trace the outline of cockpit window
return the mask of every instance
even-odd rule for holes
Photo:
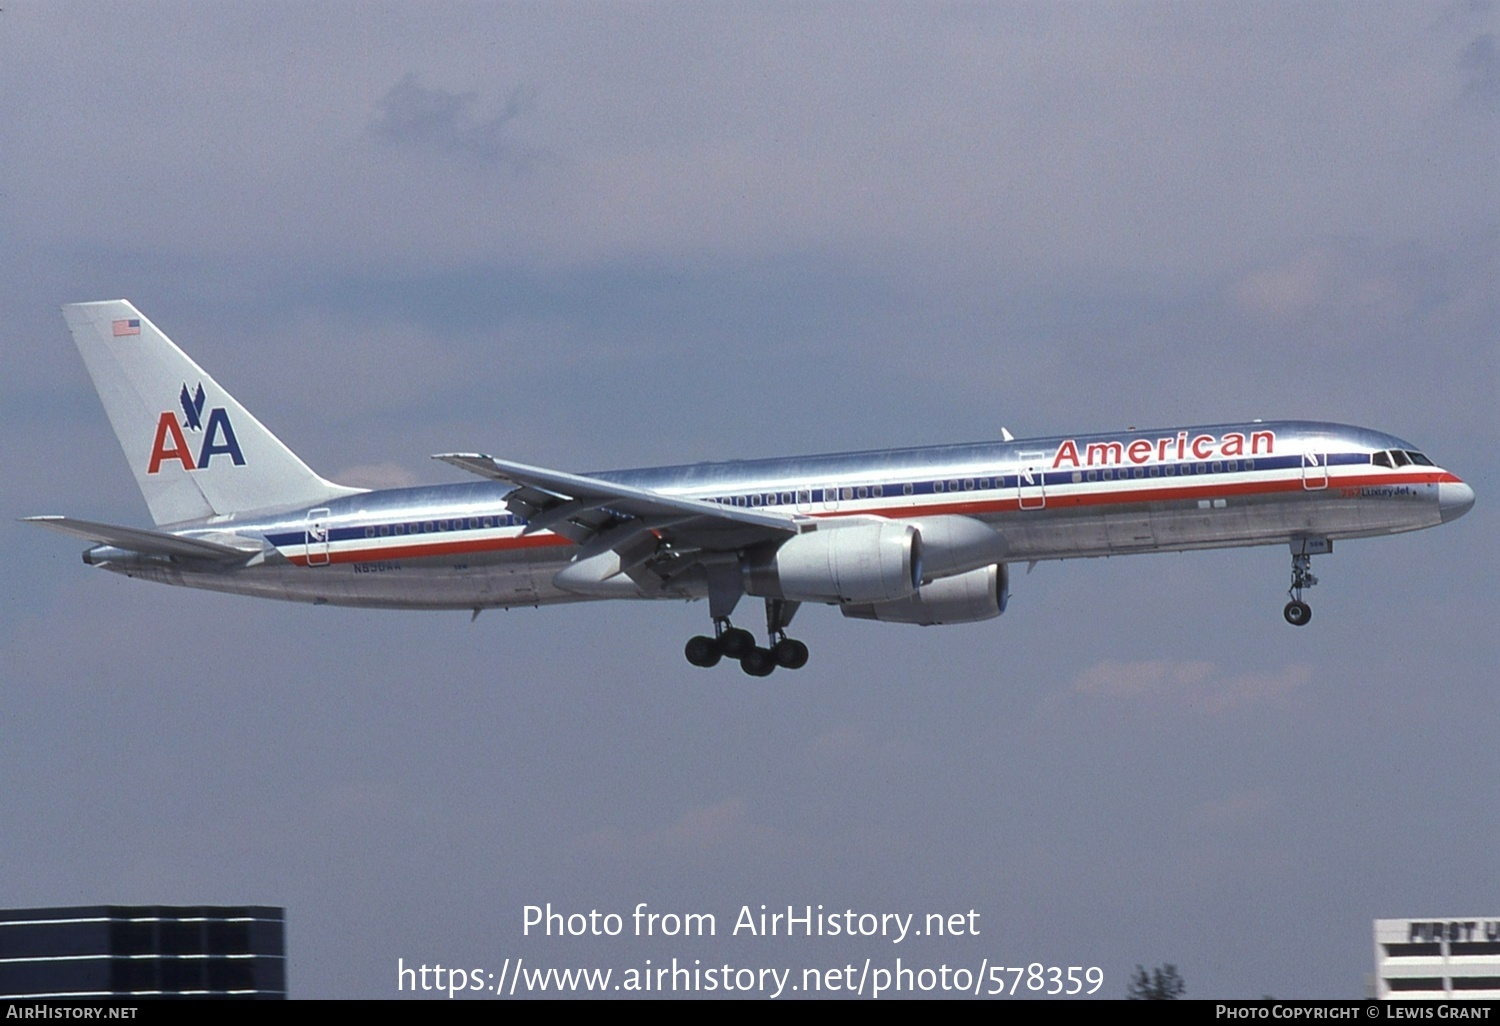
[[[1409,456],[1413,464],[1424,466],[1433,466],[1432,461],[1423,454],[1419,452],[1411,451],[1407,451],[1405,455]]]
[[[1404,451],[1398,450],[1392,450],[1391,455],[1395,463],[1395,467],[1403,467],[1411,463],[1410,459]]]
[[[1373,465],[1391,468],[1392,464],[1389,453],[1382,451],[1371,454],[1371,462]]]

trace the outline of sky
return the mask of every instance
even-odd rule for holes
[[[1494,3],[812,3],[5,3],[0,12],[0,476],[0,906],[258,903],[285,906],[292,997],[396,998],[400,965],[501,972],[501,966],[808,968],[1100,967],[1100,996],[1121,997],[1136,965],[1177,964],[1192,998],[1363,997],[1376,918],[1500,915],[1500,701],[1497,697],[1497,342],[1500,338],[1500,52]],[[142,526],[150,519],[60,316],[60,303],[128,297],[317,471],[367,488],[465,479],[429,454],[473,450],[572,471],[685,462],[1286,417],[1360,424],[1403,437],[1475,487],[1475,510],[1439,530],[1345,543],[1315,563],[1311,626],[1282,622],[1290,558],[1275,547],[1015,566],[1007,614],[979,624],[931,629],[846,620],[829,608],[803,608],[793,630],[813,651],[807,668],[762,679],[687,665],[682,642],[709,627],[706,603],[592,603],[480,615],[317,608],[162,587],[90,570],[72,540],[16,522],[44,512]],[[908,915],[975,913],[960,937],[766,937],[731,930],[743,907]],[[624,917],[620,937],[548,937],[524,926],[527,905]],[[635,937],[630,912],[714,914],[714,937]]]

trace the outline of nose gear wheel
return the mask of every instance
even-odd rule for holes
[[[1292,582],[1288,592],[1290,600],[1283,609],[1284,619],[1290,624],[1296,626],[1305,626],[1312,617],[1312,609],[1302,598],[1303,589],[1314,586],[1318,583],[1318,579],[1311,573],[1311,554],[1294,551],[1292,558]]]

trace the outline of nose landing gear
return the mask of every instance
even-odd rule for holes
[[[1290,600],[1283,609],[1284,618],[1291,626],[1306,626],[1312,616],[1311,606],[1302,599],[1303,588],[1310,588],[1318,583],[1317,577],[1311,573],[1311,555],[1315,552],[1325,553],[1332,551],[1332,541],[1325,539],[1296,540],[1291,543],[1292,555],[1292,581],[1288,593]]]

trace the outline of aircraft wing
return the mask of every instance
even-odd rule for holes
[[[186,537],[165,532],[105,524],[56,515],[25,517],[24,522],[33,523],[94,542],[146,555],[169,556],[225,562],[243,562],[262,552],[265,547],[249,539],[235,539],[233,544],[196,537]]]
[[[599,479],[500,460],[483,454],[442,454],[433,457],[469,472],[518,486],[507,498],[507,504],[527,517],[527,532],[548,529],[589,548],[606,549],[619,547],[608,543],[611,538],[637,537],[646,529],[672,541],[675,546],[724,551],[763,541],[777,540],[814,528],[814,519],[767,510],[727,506],[702,500],[679,497]]]

